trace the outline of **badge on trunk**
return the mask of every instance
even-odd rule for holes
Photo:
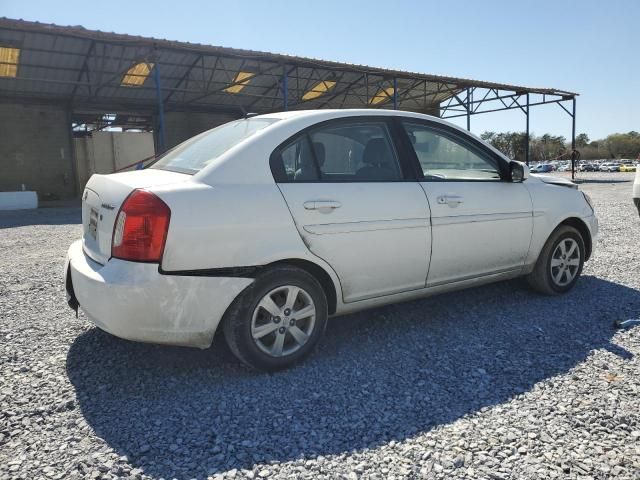
[[[97,238],[97,231],[98,215],[98,211],[92,208],[90,210],[90,215],[88,229],[89,234],[96,240]]]

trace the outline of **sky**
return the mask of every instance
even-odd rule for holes
[[[65,25],[80,25],[90,29],[294,55],[424,73],[444,75],[535,87],[550,87],[578,93],[576,133],[587,133],[592,140],[617,132],[640,131],[640,61],[640,0],[518,0],[486,0],[451,2],[424,0],[369,1],[351,0],[289,0],[196,1],[184,0],[168,2],[146,0],[97,2],[76,1],[0,0],[0,16]],[[531,109],[531,132],[539,135],[546,133],[571,137],[571,119],[558,105],[546,105]],[[520,110],[473,116],[471,130],[477,134],[487,131],[525,131],[525,116]]]

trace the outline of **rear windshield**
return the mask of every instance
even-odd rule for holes
[[[274,118],[250,118],[230,122],[196,136],[182,143],[170,150],[149,168],[161,169],[193,174],[199,171],[231,148],[248,138],[260,130],[279,120]]]

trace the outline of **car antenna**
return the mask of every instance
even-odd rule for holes
[[[241,106],[240,109],[242,114],[242,118],[246,119],[255,116],[259,115],[258,114],[257,112],[247,112],[245,108]]]

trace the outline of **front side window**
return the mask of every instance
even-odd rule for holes
[[[499,181],[501,177],[497,162],[493,159],[475,152],[461,142],[457,142],[436,130],[422,124],[402,121],[402,123],[419,161],[425,180],[491,181]]]
[[[337,124],[319,127],[301,135],[274,153],[275,162],[274,171],[280,171],[279,181],[292,182],[367,182],[396,181],[402,178],[400,169],[386,125],[382,122],[357,122],[349,123],[341,122]]]
[[[250,118],[230,122],[196,136],[182,143],[168,152],[149,168],[165,169],[186,173],[196,173],[230,149],[278,120],[271,118]]]

